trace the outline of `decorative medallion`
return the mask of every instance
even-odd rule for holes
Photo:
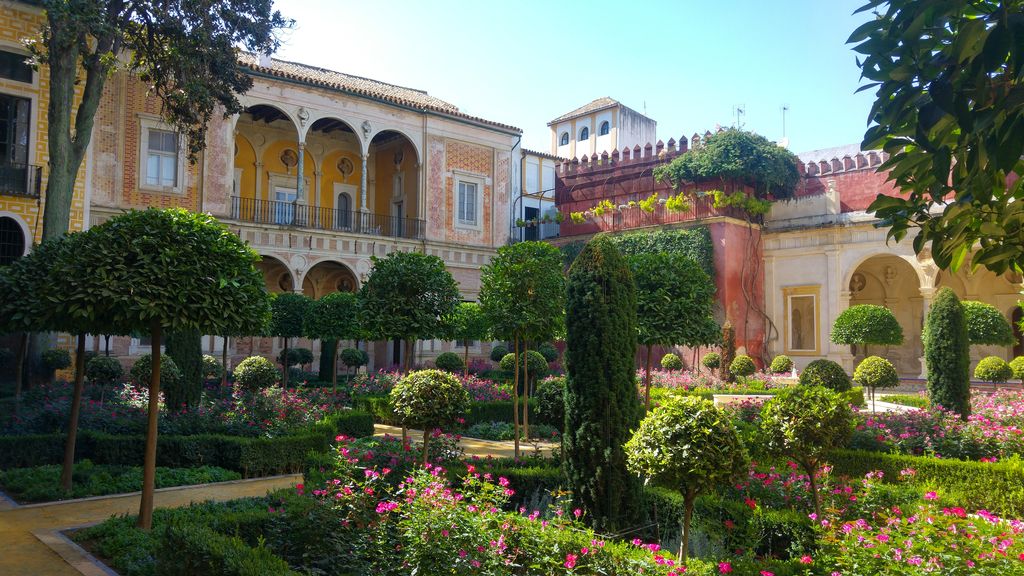
[[[295,150],[290,149],[286,149],[281,153],[280,157],[280,161],[289,169],[296,166],[298,162],[298,156]]]
[[[851,278],[849,289],[851,293],[858,293],[863,290],[866,286],[866,280],[865,276],[861,273],[855,273]]]

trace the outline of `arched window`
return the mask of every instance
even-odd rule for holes
[[[7,217],[0,217],[0,266],[7,266],[25,254],[26,240],[21,227],[13,218]]]
[[[584,141],[589,139],[589,129],[588,127],[584,127],[580,132],[579,139],[579,141]]]
[[[605,121],[600,124],[599,131],[599,136],[608,135],[610,130],[609,121]]]
[[[569,132],[563,132],[560,138],[560,144],[561,146],[568,145],[569,143],[570,137],[568,133]]]

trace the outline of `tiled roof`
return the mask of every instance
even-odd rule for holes
[[[552,154],[525,148],[522,148],[522,153],[525,155],[531,155],[549,159],[559,161],[566,160],[563,158]]]
[[[615,106],[621,103],[609,97],[603,97],[594,100],[587,104],[555,119],[548,123],[549,126],[569,119],[578,117],[599,110]]]
[[[431,96],[425,91],[400,86],[304,64],[269,58],[269,66],[262,66],[258,55],[240,51],[238,58],[242,66],[256,72],[285,79],[298,81],[311,85],[334,89],[358,95],[370,97],[421,110],[437,112],[521,133],[521,130],[513,126],[487,120],[460,112],[456,106],[439,98]]]

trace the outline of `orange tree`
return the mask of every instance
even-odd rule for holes
[[[333,343],[329,350],[321,346],[321,355],[330,354],[333,360],[328,364],[333,368],[331,376],[332,390],[337,391],[337,364],[338,346],[341,340],[353,339],[359,336],[358,312],[358,303],[356,294],[348,292],[334,292],[312,302],[307,311],[304,321],[304,330],[307,337],[321,340],[322,344],[329,341]],[[324,380],[324,375],[320,373],[320,379]]]

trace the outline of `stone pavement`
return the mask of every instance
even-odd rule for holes
[[[459,444],[466,456],[491,457],[506,457],[510,458],[514,456],[514,444],[510,441],[493,441],[462,437]],[[401,428],[399,427],[375,424],[375,436],[381,436],[388,435],[401,437]],[[547,456],[551,454],[551,450],[558,445],[548,442],[538,442],[537,447],[542,455]],[[525,456],[532,455],[535,450],[534,443],[520,442],[521,455]],[[411,440],[419,442],[422,438],[422,431],[409,429],[408,433]]]

